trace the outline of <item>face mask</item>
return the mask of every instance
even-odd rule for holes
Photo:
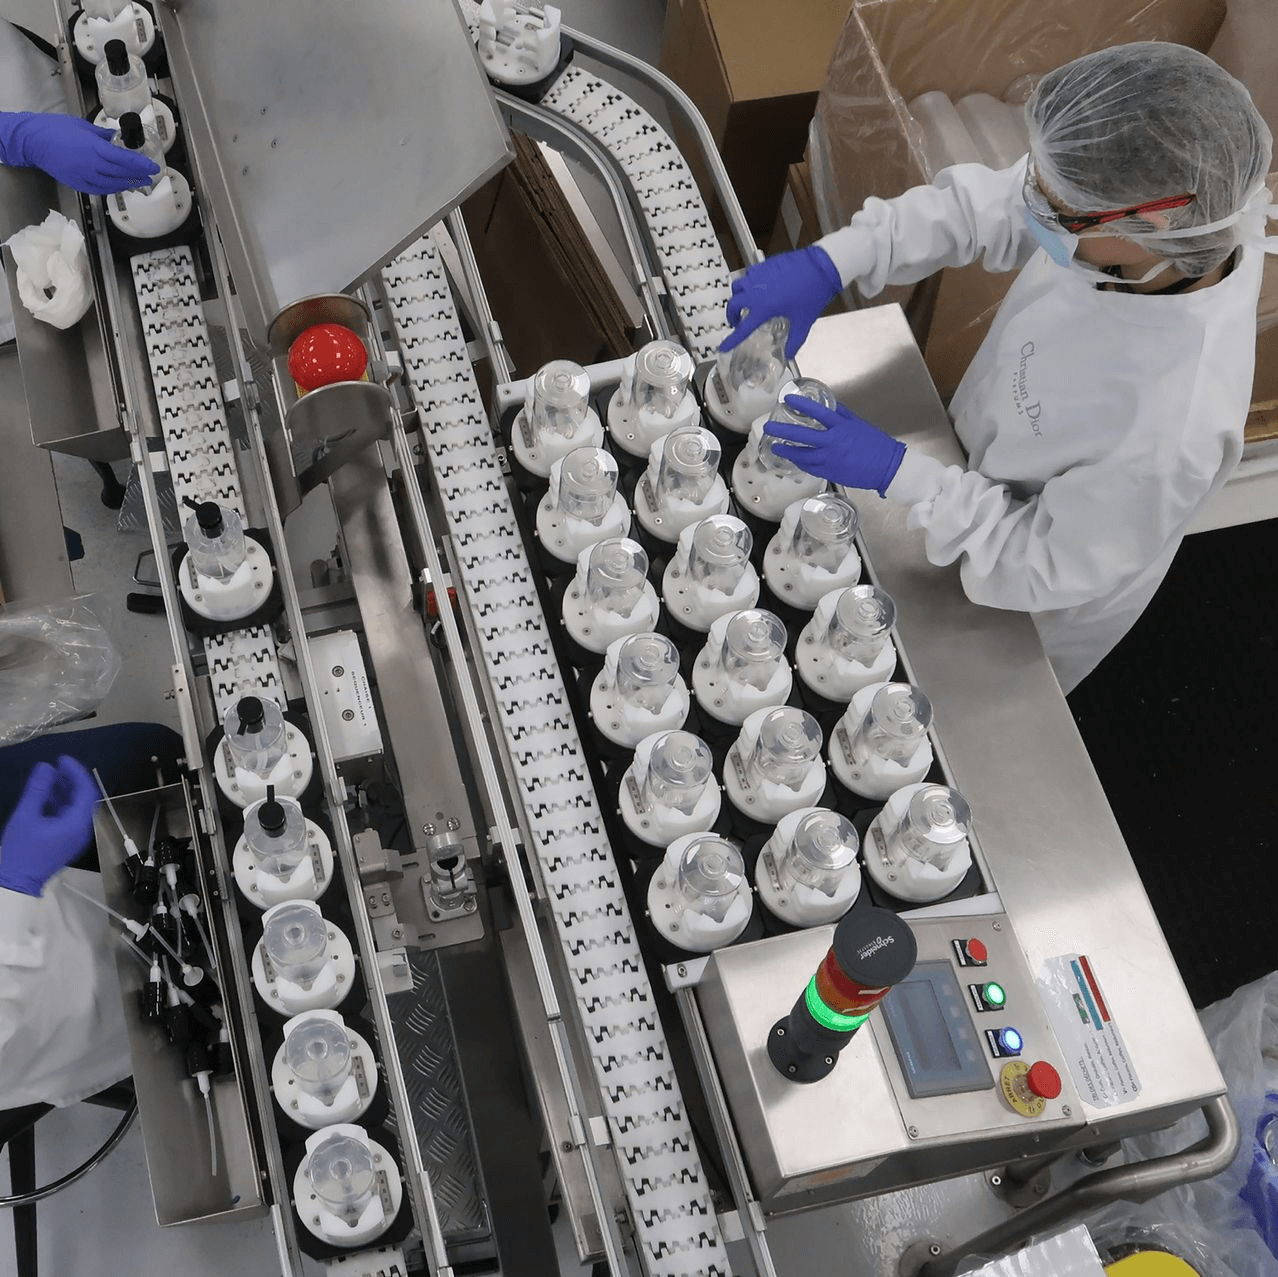
[[[1063,268],[1069,267],[1077,248],[1078,235],[1062,230],[1051,229],[1041,224],[1030,212],[1027,208],[1022,208],[1022,213],[1033,236],[1054,263]]]

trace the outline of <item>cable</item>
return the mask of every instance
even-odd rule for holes
[[[67,1174],[49,1184],[24,1193],[0,1198],[0,1209],[10,1209],[34,1203],[53,1195],[81,1179],[91,1171],[112,1152],[124,1137],[137,1115],[137,1102],[135,1096],[125,1111],[118,1125],[101,1147],[84,1162]]]

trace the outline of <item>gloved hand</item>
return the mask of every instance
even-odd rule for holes
[[[785,397],[786,405],[818,422],[823,429],[770,420],[764,428],[766,433],[785,442],[773,446],[774,453],[787,459],[806,472],[844,486],[874,490],[882,497],[898,470],[906,450],[905,445],[857,416],[841,404],[833,410],[798,394]]]
[[[735,327],[719,348],[722,352],[730,351],[766,321],[780,314],[791,322],[784,357],[792,360],[806,338],[812,325],[842,289],[842,282],[833,263],[823,249],[813,245],[772,257],[750,267],[732,283],[732,294],[726,309],[728,322]]]
[[[35,764],[20,798],[0,837],[0,886],[29,895],[40,896],[47,881],[84,851],[92,837],[93,810],[100,794],[93,776],[75,759],[65,755],[58,758],[56,766],[43,762]]]
[[[112,132],[74,116],[26,112],[0,113],[0,161],[7,165],[39,168],[63,184],[89,194],[103,195],[145,185],[159,168],[148,156],[111,144]]]

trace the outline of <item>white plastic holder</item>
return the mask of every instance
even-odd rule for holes
[[[519,410],[511,429],[511,449],[520,465],[528,472],[542,479],[549,479],[552,465],[573,450],[583,447],[602,447],[604,440],[603,427],[593,407],[589,407],[582,421],[575,428],[571,437],[557,434],[548,434],[540,438],[533,432],[527,405]]]
[[[765,469],[749,456],[750,449],[745,449],[737,456],[732,469],[732,489],[739,508],[744,512],[769,522],[779,522],[787,506],[794,502],[824,493],[829,486],[825,480],[795,468],[791,474],[779,474]]]
[[[184,600],[199,615],[214,621],[232,621],[248,616],[263,605],[272,587],[274,570],[266,550],[253,537],[245,536],[246,558],[228,579],[219,580],[206,576],[194,569],[189,552],[178,563],[177,581]]]
[[[716,619],[729,613],[756,607],[760,592],[760,582],[756,568],[749,562],[731,595],[705,587],[692,579],[686,568],[696,524],[691,524],[680,533],[677,547],[663,575],[662,595],[667,611],[672,618],[690,629],[705,633]]]
[[[890,681],[896,666],[897,654],[894,644],[889,637],[872,663],[867,665],[858,660],[845,657],[832,650],[825,638],[841,592],[837,588],[826,593],[818,602],[811,618],[801,631],[796,646],[796,666],[803,682],[815,693],[832,701],[849,701],[857,692],[870,685]]]
[[[742,387],[733,399],[728,396],[719,376],[716,367],[712,367],[706,379],[704,391],[706,409],[715,422],[731,433],[743,436],[748,435],[752,422],[761,415],[770,414],[777,401],[777,388],[769,389]]]
[[[361,1126],[348,1123],[339,1123],[316,1132],[304,1142],[307,1152],[295,1174],[293,1184],[294,1206],[299,1219],[309,1232],[322,1241],[336,1246],[351,1247],[366,1245],[387,1231],[397,1216],[403,1197],[403,1182],[393,1158],[386,1148],[368,1136]],[[358,1220],[351,1224],[331,1212],[312,1189],[308,1172],[310,1157],[320,1143],[335,1134],[347,1135],[359,1140],[368,1147],[378,1179],[379,1191],[373,1195]]]
[[[104,60],[106,43],[114,38],[122,40],[130,52],[141,57],[151,50],[155,39],[155,28],[152,16],[143,6],[129,3],[114,18],[109,20],[79,13],[73,27],[72,36],[77,49],[88,62],[95,66]]]
[[[801,506],[801,499],[788,506],[782,516],[780,525],[765,550],[763,566],[765,580],[777,598],[788,605],[803,610],[813,610],[824,595],[834,590],[857,584],[860,579],[862,567],[861,559],[854,545],[850,545],[837,569],[832,572],[793,555],[790,547]]]
[[[699,405],[691,388],[686,391],[673,416],[667,417],[650,409],[640,408],[632,399],[632,389],[635,372],[636,356],[632,354],[622,361],[621,382],[608,404],[606,412],[608,433],[616,448],[635,461],[644,461],[649,457],[652,447],[675,429],[701,424]]]
[[[121,233],[137,239],[157,238],[168,234],[182,225],[191,212],[192,202],[190,186],[185,177],[174,169],[165,168],[153,187],[119,192],[108,196],[105,202],[106,210],[112,222]]]
[[[619,790],[618,808],[624,823],[637,839],[655,848],[665,849],[676,839],[686,835],[711,831],[721,809],[721,793],[718,785],[711,776],[691,814],[664,804],[649,804],[644,801],[643,789],[653,748],[660,733],[655,733],[636,745],[633,760],[623,775]]]
[[[268,787],[273,786],[277,796],[300,798],[307,788],[313,775],[314,763],[308,740],[300,730],[286,722],[285,727],[286,753],[267,776],[233,765],[229,747],[223,738],[213,757],[215,779],[226,798],[243,809],[266,797]]]
[[[287,1016],[292,1016],[308,1011],[336,1008],[352,989],[355,973],[355,959],[351,942],[342,930],[328,922],[328,962],[316,977],[306,986],[279,976],[266,959],[262,941],[258,941],[252,954],[251,971],[254,986],[267,1005]]]
[[[969,870],[972,862],[970,841],[967,837],[957,844],[948,866],[943,870],[909,856],[901,865],[889,864],[886,858],[887,836],[895,828],[906,811],[912,798],[923,785],[911,784],[897,791],[888,798],[883,809],[873,819],[862,842],[863,859],[866,872],[882,889],[898,899],[920,904],[931,903],[941,899],[957,888]]]
[[[332,881],[334,855],[330,841],[320,826],[307,817],[305,821],[308,855],[283,879],[261,870],[243,835],[239,838],[233,851],[232,868],[237,887],[250,903],[263,910],[279,903],[292,900],[317,901]]]
[[[747,878],[743,880],[742,887],[722,920],[717,921],[688,907],[678,888],[677,871],[682,856],[689,843],[704,834],[694,833],[672,840],[649,884],[647,899],[647,912],[654,927],[671,944],[693,953],[707,953],[734,942],[749,924],[753,911],[753,899]]]
[[[859,796],[874,801],[882,801],[903,788],[923,780],[933,763],[933,751],[926,734],[906,764],[875,755],[863,766],[854,761],[851,743],[852,734],[867,713],[875,696],[884,685],[884,681],[865,686],[854,694],[847,709],[830,734],[827,751],[831,769],[843,785]]]
[[[521,86],[535,83],[545,78],[557,66],[561,49],[561,10],[548,4],[535,8],[509,0],[484,0],[479,9],[477,47],[484,69],[490,78],[502,84]]]
[[[723,771],[724,790],[732,804],[745,816],[761,823],[776,823],[784,816],[801,808],[811,807],[818,802],[827,784],[826,766],[819,756],[809,765],[798,789],[767,780],[758,781],[749,775],[746,765],[753,751],[763,719],[768,712],[766,708],[752,712],[744,721],[737,739],[729,749]]]
[[[565,591],[562,610],[563,623],[570,636],[582,647],[600,656],[604,654],[611,643],[626,636],[654,631],[661,605],[651,583],[645,583],[642,596],[628,616],[596,606],[587,596],[584,586],[586,572],[584,559],[590,552],[588,547],[578,559],[578,572]]]
[[[707,517],[729,513],[731,498],[723,475],[717,474],[705,498],[699,504],[678,498],[663,509],[657,507],[654,481],[659,472],[663,439],[658,439],[650,449],[648,466],[636,484],[633,503],[634,513],[641,526],[656,539],[674,545],[686,528]]]
[[[782,883],[779,872],[781,860],[800,822],[811,813],[824,810],[818,807],[805,807],[787,814],[778,821],[776,828],[760,852],[755,872],[755,889],[761,901],[774,915],[793,926],[803,928],[834,923],[850,909],[860,895],[862,873],[854,860],[847,868],[832,897],[800,880]]]
[[[615,686],[603,686],[610,660],[614,676],[617,650],[622,640],[615,640],[605,653],[605,669],[594,679],[590,694],[590,713],[594,724],[607,739],[624,748],[634,748],[647,736],[681,728],[686,720],[691,704],[691,695],[683,679],[677,676],[659,712],[653,712],[627,702],[619,695]]]
[[[725,632],[733,614],[726,614],[712,622],[705,643],[692,668],[692,686],[694,695],[699,705],[715,718],[723,722],[740,725],[755,711],[785,704],[789,697],[793,682],[793,672],[785,659],[779,661],[766,687],[761,689],[742,681],[727,679],[720,665]]]
[[[160,139],[165,153],[170,151],[176,139],[176,120],[170,108],[158,98],[152,97],[151,101],[139,114],[144,127],[152,128]],[[99,110],[93,121],[95,125],[115,131],[119,130],[119,120]]]
[[[574,567],[581,552],[606,539],[629,536],[632,521],[629,508],[623,496],[618,491],[607,514],[599,524],[565,514],[561,510],[551,508],[549,494],[543,497],[538,506],[535,520],[538,540],[548,553],[569,567]]]
[[[334,1124],[354,1122],[366,1112],[376,1093],[379,1077],[376,1058],[367,1040],[347,1024],[338,1011],[320,1010],[307,1013],[305,1018],[325,1018],[345,1029],[351,1048],[352,1070],[329,1104],[297,1085],[285,1061],[285,1046],[281,1044],[274,1057],[271,1072],[272,1091],[281,1108],[294,1121],[314,1131]],[[284,1024],[283,1032],[286,1040],[302,1016],[296,1016]]]

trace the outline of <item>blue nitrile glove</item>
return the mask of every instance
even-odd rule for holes
[[[732,283],[732,294],[725,312],[733,330],[720,346],[722,352],[730,351],[763,323],[776,316],[785,316],[791,324],[785,350],[785,359],[792,360],[806,338],[812,325],[842,289],[842,282],[833,263],[824,250],[814,245],[769,258],[750,267]]]
[[[823,429],[770,420],[765,427],[765,433],[787,442],[773,446],[774,453],[787,459],[806,472],[843,486],[875,490],[882,497],[899,468],[906,449],[904,444],[854,414],[841,404],[833,410],[798,394],[785,397],[786,405],[819,423]]]
[[[28,895],[39,896],[50,878],[85,851],[92,837],[94,807],[100,792],[91,774],[75,758],[59,756],[56,766],[40,761],[32,770],[20,798],[0,837],[0,886]]]
[[[74,116],[26,112],[0,112],[0,162],[12,166],[39,168],[63,184],[89,194],[102,195],[138,187],[147,183],[158,171],[157,164],[145,155],[112,144],[113,132]]]

